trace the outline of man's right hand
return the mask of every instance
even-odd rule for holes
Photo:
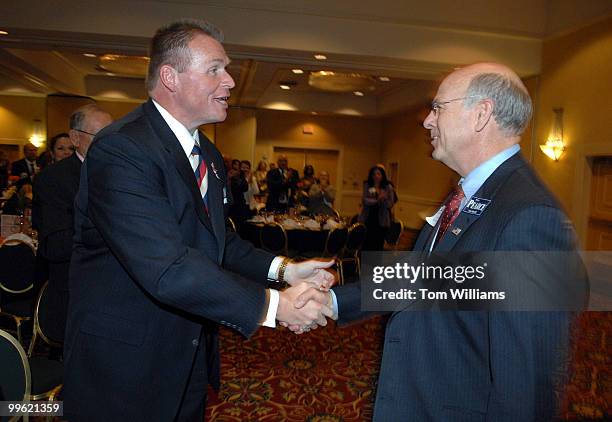
[[[277,319],[283,326],[298,327],[303,327],[302,331],[308,331],[311,329],[316,329],[317,325],[325,326],[327,323],[326,317],[333,317],[333,311],[329,305],[329,293],[320,291],[313,287],[311,283],[301,282],[285,290],[280,292],[279,304],[277,312]],[[295,305],[295,301],[299,297],[307,302],[298,309]]]

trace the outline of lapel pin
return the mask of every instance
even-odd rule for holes
[[[214,162],[211,161],[211,167],[215,176],[218,180],[221,180],[220,175],[219,177],[218,171],[214,163]]]
[[[462,230],[462,229],[458,227],[454,227],[456,228],[453,228],[451,232],[452,232],[452,234],[456,236],[460,234]]]

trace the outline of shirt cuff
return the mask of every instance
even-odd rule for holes
[[[330,290],[330,291],[332,298],[332,306],[333,314],[332,318],[333,320],[337,320],[338,318],[338,304],[336,296],[334,291],[332,290]]]
[[[278,291],[274,289],[269,289],[269,304],[265,320],[262,324],[262,326],[273,328],[277,327],[276,326],[276,318],[279,302],[280,297]]]
[[[268,280],[274,281],[278,281],[278,270],[285,257],[281,256],[276,256],[271,263],[269,268],[268,275]]]

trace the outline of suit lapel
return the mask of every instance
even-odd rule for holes
[[[172,158],[177,169],[183,181],[188,188],[196,205],[196,212],[201,222],[213,233],[213,227],[209,218],[205,212],[201,195],[190,163],[178,140],[164,120],[151,100],[148,100],[143,106],[145,113],[148,117],[155,134],[157,135],[165,149]]]
[[[503,184],[510,174],[520,167],[524,166],[525,162],[520,153],[517,153],[499,166],[489,177],[472,197],[486,199],[494,201],[496,193]],[[460,213],[436,248],[436,251],[451,251],[465,233],[490,207],[490,204],[480,215],[472,215],[464,212],[465,209]]]
[[[224,209],[223,205],[227,194],[225,190],[225,177],[221,177],[225,174],[221,171],[223,164],[214,161],[216,156],[213,145],[203,133],[199,132],[200,146],[202,149],[207,166],[208,178],[208,210],[212,224],[213,231],[218,242],[219,258],[220,263],[224,254],[225,236],[225,224]]]

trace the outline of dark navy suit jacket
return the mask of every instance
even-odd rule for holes
[[[65,411],[78,421],[170,421],[175,418],[195,359],[208,359],[208,381],[218,383],[217,323],[229,326],[247,337],[254,333],[264,313],[267,273],[274,256],[254,248],[234,234],[224,232],[223,199],[226,178],[222,158],[218,150],[200,133],[200,143],[207,162],[209,175],[208,200],[210,214],[206,214],[191,166],[177,139],[150,100],[130,114],[101,131],[92,144],[81,173],[81,181],[75,204],[75,241],[70,273],[70,302],[65,344]]]
[[[569,312],[404,311],[392,313],[387,325],[374,414],[374,421],[445,421],[536,422],[552,420],[556,405],[554,386],[561,383],[567,358],[568,332],[572,317]],[[491,203],[480,216],[461,213],[434,251],[464,252],[471,251],[576,251],[574,229],[553,197],[519,153],[504,162],[487,180],[474,196],[490,199]],[[350,285],[336,289],[341,322],[361,317],[359,287]],[[414,251],[428,251],[436,228],[426,225],[417,239]],[[586,284],[579,290],[584,294]]]

